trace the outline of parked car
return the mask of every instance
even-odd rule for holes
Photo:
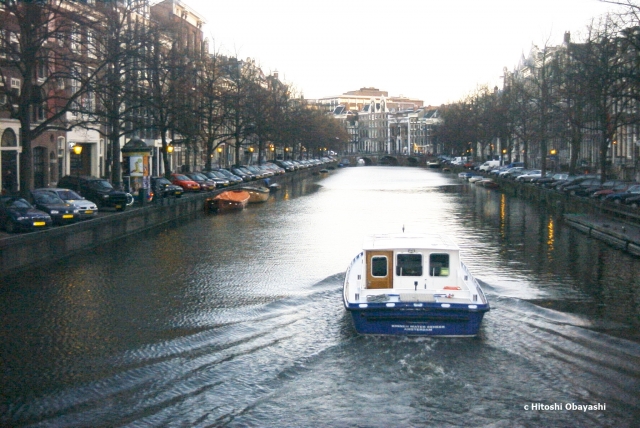
[[[274,163],[275,164],[282,168],[287,172],[291,172],[296,170],[295,166],[288,161],[284,160],[275,160]]]
[[[227,170],[222,168],[217,168],[219,169],[212,169],[211,171],[205,172],[206,174],[211,173],[212,173],[219,177],[227,179],[230,183],[231,185],[235,184],[239,184],[243,182],[243,179]]]
[[[274,172],[275,175],[281,175],[286,173],[285,169],[273,163],[269,162],[262,166]],[[324,161],[320,161],[321,166],[322,165],[326,164],[325,163]]]
[[[495,168],[499,168],[500,166],[500,161],[498,160],[489,160],[491,161],[487,161],[478,167],[478,170],[487,172]]]
[[[596,191],[591,194],[592,198],[603,200],[609,195],[617,193],[622,193],[626,191],[630,187],[639,183],[619,181],[611,187],[607,187]]]
[[[506,169],[497,175],[501,178],[513,178],[513,176],[523,170],[524,170],[524,167],[518,166],[514,167],[511,167]]]
[[[63,176],[58,183],[58,187],[71,189],[87,199],[93,202],[99,207],[112,207],[119,211],[125,211],[127,204],[127,193],[114,189],[110,182],[105,179],[89,176]]]
[[[531,182],[535,179],[540,178],[541,176],[542,171],[540,170],[531,170],[529,171],[521,174],[515,177],[516,181],[525,182]]]
[[[251,172],[241,167],[236,166],[230,168],[230,171],[234,174],[241,177],[245,182],[255,180],[256,178],[255,174],[251,173]]]
[[[11,233],[19,231],[31,231],[48,228],[52,225],[52,218],[46,213],[33,207],[29,202],[22,198],[11,196],[2,196],[0,199],[0,223],[6,232]]]
[[[62,200],[57,194],[53,193],[33,190],[31,193],[33,200],[33,206],[37,209],[47,213],[51,217],[53,224],[68,224],[73,222],[79,220],[79,211],[77,207]]]
[[[571,183],[563,186],[561,189],[563,193],[571,195],[580,196],[585,196],[590,193],[589,190],[595,187],[599,187],[601,184],[600,178],[580,178],[575,180]]]
[[[606,202],[610,202],[618,204],[622,204],[626,203],[627,199],[640,195],[640,185],[633,185],[628,188],[625,192],[617,193],[606,196],[604,200]]]
[[[151,183],[151,188],[154,194],[158,197],[163,198],[172,196],[177,198],[182,196],[184,192],[183,188],[179,186],[172,183],[167,178],[163,177],[151,177],[150,181]]]
[[[224,176],[220,173],[211,171],[201,171],[200,174],[205,176],[208,180],[214,181],[216,183],[216,187],[226,187],[234,183],[231,182],[228,178]]]
[[[566,193],[565,190],[573,186],[577,185],[583,181],[592,179],[596,178],[599,179],[599,176],[595,175],[577,175],[573,176],[569,176],[567,179],[557,183],[554,188],[557,192]]]
[[[98,212],[98,208],[95,203],[84,198],[72,190],[61,188],[39,188],[34,190],[38,192],[46,192],[51,193],[57,196],[65,202],[75,206],[78,210],[77,218],[80,220],[95,218]]]
[[[184,192],[199,192],[201,189],[199,184],[187,176],[183,174],[177,173],[173,173],[170,180],[173,184],[177,185],[183,188]]]
[[[200,189],[203,191],[210,191],[214,190],[218,187],[216,183],[212,180],[208,179],[207,177],[202,174],[198,173],[191,172],[189,173],[185,173],[186,176],[200,185]]]
[[[625,204],[630,206],[633,208],[639,208],[640,206],[640,194],[638,194],[638,195],[627,198],[624,202],[625,202]]]
[[[548,174],[544,177],[540,177],[531,181],[536,185],[544,187],[552,187],[556,183],[563,180],[565,180],[570,176],[566,173],[557,173],[553,174]]]

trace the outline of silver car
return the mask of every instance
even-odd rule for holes
[[[58,196],[64,201],[74,206],[79,210],[78,217],[81,220],[91,219],[97,216],[98,208],[96,204],[82,197],[72,190],[63,188],[41,188],[35,190],[40,191],[44,191],[56,194]]]

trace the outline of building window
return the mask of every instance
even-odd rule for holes
[[[17,97],[18,96],[20,95],[21,80],[16,78],[11,78],[11,88]]]
[[[65,138],[63,137],[58,137],[57,142],[58,157],[60,157],[60,158],[64,156],[65,146]]]
[[[0,145],[2,147],[17,147],[17,140],[15,132],[11,129],[7,128],[2,135],[2,139]]]

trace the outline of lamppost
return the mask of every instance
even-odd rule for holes
[[[550,152],[550,159],[553,163],[553,170],[554,172],[557,171],[557,150],[555,149],[551,149]]]
[[[218,146],[217,148],[218,160],[218,167],[221,168],[221,162],[222,152],[223,150],[222,146]]]
[[[165,148],[163,148],[166,158],[167,156],[168,163],[167,163],[170,170],[171,171],[164,171],[165,175],[171,172],[172,166],[172,156],[171,156],[174,150],[174,146],[170,144],[167,144]]]
[[[275,148],[273,144],[270,144],[269,147],[271,154],[271,159],[272,161],[275,160]]]
[[[82,152],[83,147],[79,144],[74,143],[70,143],[71,153],[76,156],[71,156],[70,163],[70,174],[73,175],[73,171],[75,171],[75,175],[80,175],[82,171],[82,159],[80,156]]]
[[[503,165],[504,165],[504,158],[507,153],[507,149],[505,147],[503,150],[502,148],[501,155],[501,160],[500,164]]]

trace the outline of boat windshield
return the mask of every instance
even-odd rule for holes
[[[449,276],[449,254],[437,254],[433,253],[435,254],[430,254],[429,261],[430,262],[429,273],[430,276]]]
[[[397,254],[396,275],[401,276],[422,276],[422,254]]]

